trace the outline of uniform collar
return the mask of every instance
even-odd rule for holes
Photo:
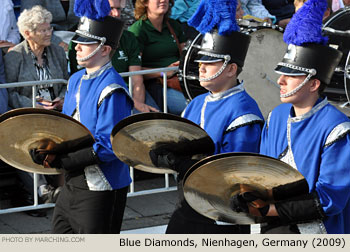
[[[214,94],[210,93],[209,94],[207,99],[209,100],[207,101],[215,101],[227,98],[228,97],[233,95],[244,91],[243,82],[242,80],[242,82],[232,88],[229,89],[219,93]]]
[[[95,78],[99,76],[105,72],[107,70],[112,67],[112,64],[110,60],[108,63],[107,63],[99,69],[94,72],[93,72],[89,74],[84,74],[82,78],[86,80]]]
[[[308,112],[302,115],[294,117],[292,117],[291,113],[289,116],[289,121],[293,123],[294,122],[299,122],[308,118],[312,116],[328,104],[328,101],[326,96],[323,100],[321,98],[317,100],[317,101],[313,108]],[[293,107],[290,108],[293,109]]]

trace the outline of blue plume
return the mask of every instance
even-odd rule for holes
[[[90,18],[88,19],[98,20],[102,19],[107,16],[108,16],[111,9],[108,0],[75,0],[74,11],[77,17],[82,17],[84,16]]]
[[[286,28],[284,34],[284,41],[288,44],[293,44],[299,46],[310,43],[313,43],[326,45],[328,41],[328,37],[322,37],[322,21],[324,13],[327,8],[327,0],[308,0],[293,16]]]
[[[188,20],[188,24],[193,27],[197,29],[200,33],[204,34],[210,31],[217,27],[219,35],[227,35],[234,31],[240,31],[240,29],[236,22],[236,16],[237,0],[201,0],[201,1],[196,11],[192,17]]]

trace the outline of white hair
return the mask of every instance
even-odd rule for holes
[[[36,5],[30,9],[26,9],[22,11],[18,19],[17,25],[22,36],[25,37],[24,31],[30,31],[32,32],[35,31],[35,30],[39,24],[50,23],[51,23],[52,19],[52,14],[47,10],[41,6],[40,5]]]

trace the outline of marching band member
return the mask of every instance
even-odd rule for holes
[[[74,150],[61,147],[68,143],[64,142],[53,148],[57,153],[51,151],[47,156],[44,150],[32,150],[31,154],[34,161],[47,167],[61,168],[65,170],[66,180],[62,191],[56,203],[53,218],[53,233],[119,233],[124,212],[128,187],[131,182],[128,166],[117,159],[113,152],[110,140],[110,135],[114,125],[124,118],[130,115],[133,104],[132,99],[129,95],[122,77],[116,72],[111,63],[111,59],[117,47],[124,25],[123,21],[109,16],[110,8],[108,0],[96,1],[77,1],[75,10],[77,15],[81,17],[79,26],[75,36],[72,40],[76,43],[77,59],[80,65],[86,68],[72,75],[69,81],[63,108],[63,113],[71,116],[87,127],[95,138],[94,143],[84,140],[76,144]]]
[[[241,211],[260,216],[276,216],[275,220],[262,227],[262,232],[269,233],[350,233],[350,179],[348,175],[350,171],[350,121],[344,114],[331,105],[322,94],[342,56],[341,52],[328,46],[326,37],[321,35],[322,18],[327,6],[327,0],[308,0],[296,13],[287,27],[284,34],[284,40],[288,45],[288,49],[282,61],[277,66],[275,71],[281,75],[279,79],[281,104],[270,113],[263,129],[260,149],[260,153],[282,160],[298,170],[305,178],[307,184],[291,185],[270,191],[263,195],[247,190],[235,195],[232,199],[232,208],[236,211]],[[260,198],[266,203],[255,204]]]
[[[203,0],[193,17],[189,20],[189,24],[205,34],[198,55],[200,85],[210,92],[195,97],[185,109],[183,116],[201,126],[208,134],[215,143],[215,154],[229,152],[259,152],[259,145],[262,126],[264,120],[256,102],[245,91],[243,82],[236,80],[242,69],[250,41],[250,36],[242,33],[236,23],[235,16],[237,1],[219,0]],[[201,215],[191,208],[184,199],[183,192],[180,185],[179,190],[181,200],[168,225],[166,233],[250,233],[250,225],[233,225],[217,222]],[[185,173],[196,160],[185,159],[186,153],[165,152],[167,147],[163,146],[158,150],[151,151],[151,158],[156,166],[167,166],[178,171],[179,186]],[[211,20],[219,20],[223,18],[218,24]],[[222,6],[227,9],[218,8]],[[214,13],[214,18],[210,15]]]

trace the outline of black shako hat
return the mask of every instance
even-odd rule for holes
[[[239,32],[232,32],[228,35],[220,35],[217,29],[215,29],[210,32],[207,32],[204,36],[198,54],[198,58],[195,62],[210,63],[221,61],[226,59],[230,63],[236,63],[238,66],[243,67],[246,56],[249,46],[251,38],[249,35]]]
[[[204,34],[198,53],[198,59],[194,62],[211,63],[225,60],[224,61],[224,68],[221,70],[222,72],[228,63],[236,63],[238,66],[243,67],[250,41],[250,36],[240,32],[240,28],[236,21],[237,0],[201,0],[201,1],[196,11],[188,21],[188,25],[192,26],[202,34]]]
[[[336,68],[342,57],[342,52],[328,46],[317,44],[313,44],[298,46],[291,44],[288,47],[287,52],[284,56],[283,60],[277,64],[275,71],[280,74],[289,75],[306,75],[315,69],[316,73],[313,77],[318,79],[324,83],[329,84],[335,68]]]
[[[284,40],[288,45],[287,52],[284,56],[283,60],[277,64],[275,71],[280,74],[289,75],[307,75],[318,79],[325,84],[329,84],[334,71],[342,57],[342,52],[328,46],[328,37],[322,37],[322,23],[323,15],[327,7],[327,0],[308,0],[293,16],[286,28],[283,36]]]
[[[86,17],[81,17],[79,22],[78,29],[75,31],[76,35],[72,39],[73,43],[87,44],[91,44],[100,42],[104,42],[104,44],[112,47],[112,49],[116,49],[118,47],[119,41],[123,31],[124,27],[124,21],[110,16],[107,16],[100,20],[96,20],[90,19]]]

